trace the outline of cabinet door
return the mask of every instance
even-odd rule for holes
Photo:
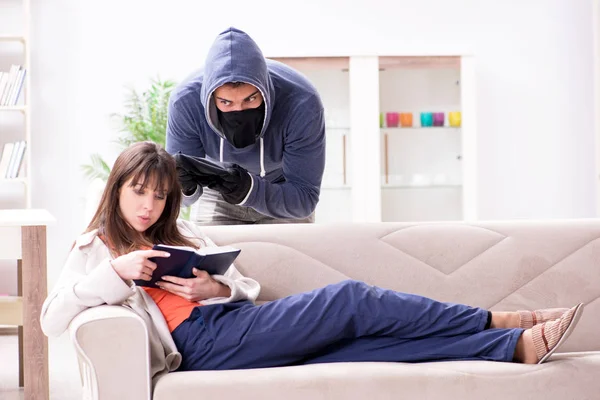
[[[321,223],[350,221],[352,217],[352,204],[350,187],[351,179],[351,171],[348,158],[348,152],[350,148],[350,110],[349,57],[283,57],[285,58],[273,58],[288,65],[302,73],[318,90],[323,102],[325,111],[326,137],[326,161],[321,190],[320,200],[317,206],[315,217],[315,221]]]
[[[379,82],[382,154],[381,168],[382,182],[382,221],[442,220],[462,219],[462,142],[460,126],[450,126],[450,112],[461,113],[460,62],[459,57],[380,57],[380,81]]]

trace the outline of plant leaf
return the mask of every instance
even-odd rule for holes
[[[91,164],[84,165],[81,167],[83,171],[85,176],[92,180],[98,178],[105,182],[106,182],[110,173],[111,169],[108,165],[102,158],[99,154],[96,153],[91,155]]]
[[[115,141],[123,149],[136,142],[151,141],[165,148],[169,98],[176,85],[174,81],[162,80],[158,77],[151,80],[147,90],[140,92],[131,87],[126,88],[123,113],[114,113],[109,116],[118,122],[120,135]],[[85,175],[93,179],[99,177],[105,181],[110,173],[110,169],[98,154],[92,155],[91,164],[82,166]]]

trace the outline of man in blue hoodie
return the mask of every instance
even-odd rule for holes
[[[325,161],[325,133],[323,104],[315,87],[302,75],[284,64],[265,58],[257,45],[246,33],[234,28],[229,28],[217,37],[207,56],[205,67],[191,75],[174,90],[169,101],[166,149],[170,154],[182,154],[228,164],[227,172],[214,179],[201,180],[179,165],[178,169],[184,193],[184,206],[197,203],[191,219],[198,224],[229,224],[314,222],[314,211],[318,202]]]

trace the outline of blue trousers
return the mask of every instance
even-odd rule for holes
[[[188,318],[173,331],[172,336],[182,356],[182,364],[178,370],[215,370],[257,368],[331,362],[364,361],[412,362],[452,360],[479,360],[512,361],[517,342],[523,329],[485,329],[488,312],[484,309],[457,304],[439,302],[426,297],[387,290],[356,281],[345,281],[312,291],[287,297],[257,306],[249,302],[240,302],[196,307]]]

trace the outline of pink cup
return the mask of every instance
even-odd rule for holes
[[[398,127],[399,123],[399,114],[396,112],[390,112],[386,113],[386,126],[389,127]]]
[[[444,126],[444,114],[443,112],[441,113],[433,113],[433,126]]]

